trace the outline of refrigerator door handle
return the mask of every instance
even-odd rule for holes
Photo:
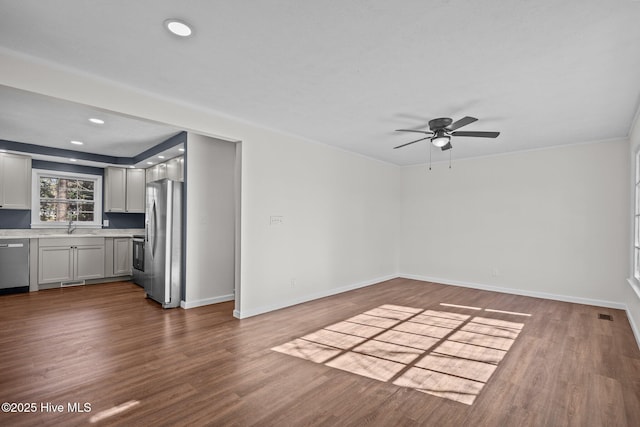
[[[152,256],[155,257],[157,245],[157,215],[156,202],[154,199],[152,207],[152,240],[153,238],[151,249]]]

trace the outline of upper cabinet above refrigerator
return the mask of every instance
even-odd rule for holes
[[[146,169],[146,183],[157,181],[166,178],[171,180],[183,182],[184,180],[184,157],[180,156],[159,164],[153,166]]]

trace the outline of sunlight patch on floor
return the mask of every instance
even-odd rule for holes
[[[128,410],[133,407],[141,403],[136,400],[132,400],[105,410],[101,411],[93,415],[90,419],[90,423],[97,423],[105,419],[119,414]]]
[[[523,323],[440,310],[426,310],[419,308],[385,304],[276,347],[271,350],[345,371],[459,402],[471,405],[505,356],[522,329]],[[512,312],[442,303],[440,306],[492,313],[522,316],[530,316],[525,313]]]

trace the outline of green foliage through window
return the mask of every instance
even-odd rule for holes
[[[45,222],[66,222],[70,221],[85,222],[89,222],[94,221],[95,212],[94,193],[95,181],[79,179],[40,176],[39,189],[40,187],[40,221]]]

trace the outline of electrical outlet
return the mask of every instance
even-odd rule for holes
[[[500,272],[499,269],[494,267],[491,271],[491,275],[494,277],[496,277],[500,276]]]
[[[109,227],[109,221],[110,220],[106,219],[104,220],[103,221],[103,226],[105,227]]]
[[[270,225],[273,226],[278,226],[283,225],[283,216],[270,216]]]

